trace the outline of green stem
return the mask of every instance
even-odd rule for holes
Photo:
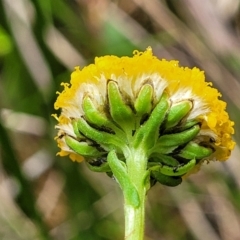
[[[125,240],[143,240],[144,236],[144,232],[145,204],[145,200],[147,188],[145,178],[146,180],[147,169],[146,171],[147,159],[143,152],[138,152],[135,148],[129,157],[126,162],[129,177],[131,182],[135,187],[138,193],[140,202],[138,207],[131,205],[127,203],[127,199],[124,199],[125,204],[124,208],[125,214]]]

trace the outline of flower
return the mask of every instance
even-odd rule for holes
[[[61,109],[60,116],[54,115],[58,122],[57,126],[58,134],[56,138],[60,150],[58,154],[62,156],[69,155],[72,160],[80,162],[86,159],[91,167],[100,167],[105,164],[107,155],[110,150],[115,149],[119,157],[122,161],[129,156],[129,148],[142,149],[148,160],[148,168],[153,171],[152,177],[158,180],[157,169],[166,169],[162,171],[163,175],[170,176],[175,178],[188,172],[182,169],[194,162],[191,167],[191,172],[198,170],[203,161],[219,160],[223,161],[228,158],[235,144],[232,138],[234,123],[229,118],[226,108],[226,103],[220,99],[221,95],[216,89],[212,87],[212,83],[205,81],[204,73],[197,68],[190,69],[186,67],[180,67],[177,61],[160,60],[152,54],[152,50],[149,46],[145,52],[134,51],[134,57],[125,57],[107,56],[95,58],[95,63],[81,69],[77,66],[71,76],[70,84],[62,83],[64,90],[59,95],[55,103],[55,110]],[[168,174],[168,170],[179,174]],[[109,171],[109,168],[104,168],[104,171]]]

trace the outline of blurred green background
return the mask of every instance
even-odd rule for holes
[[[83,164],[72,163],[68,158],[56,157],[57,147],[53,137],[57,134],[54,128],[56,121],[50,115],[56,112],[53,107],[57,91],[61,91],[60,83],[69,81],[71,72],[77,64],[82,67],[92,62],[95,56],[110,54],[131,56],[134,49],[145,50],[147,46],[152,46],[154,54],[160,58],[179,59],[181,66],[197,66],[205,71],[207,79],[219,88],[228,104],[228,110],[236,126],[235,140],[240,144],[240,19],[239,0],[208,0],[204,1],[186,0],[120,0],[116,1],[104,0],[0,0],[0,138],[1,144],[0,167],[0,240],[36,240],[40,239],[53,240],[123,240],[123,216],[122,195],[116,183],[103,174],[90,172]],[[237,145],[229,161],[222,163],[212,163],[203,167],[201,172],[192,176],[178,187],[173,189],[158,184],[149,191],[146,207],[146,240],[240,240],[240,151]]]

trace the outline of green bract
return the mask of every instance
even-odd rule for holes
[[[129,201],[137,204],[137,194],[129,179],[125,165],[128,158],[133,151],[140,150],[147,158],[146,170],[148,169],[151,182],[157,181],[165,185],[171,186],[175,186],[181,183],[183,175],[187,174],[195,165],[198,162],[212,154],[214,150],[212,147],[195,140],[200,132],[200,122],[196,120],[186,121],[186,117],[190,112],[193,106],[192,100],[185,100],[172,103],[169,99],[167,92],[163,92],[158,101],[155,97],[154,90],[150,80],[141,86],[136,98],[136,102],[131,102],[119,89],[118,83],[112,80],[108,80],[107,85],[107,101],[104,106],[98,106],[87,94],[83,99],[82,107],[84,114],[80,119],[73,119],[72,123],[76,139],[70,136],[65,136],[65,142],[72,151],[85,157],[89,168],[94,171],[105,172],[115,177],[124,190],[127,197],[129,193]]]

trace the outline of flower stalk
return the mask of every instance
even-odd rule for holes
[[[143,53],[135,53],[134,58],[108,56],[96,59],[95,65],[91,65],[81,70],[78,67],[72,75],[71,86],[64,84],[64,90],[59,96],[55,104],[56,109],[61,108],[61,113],[59,117],[55,116],[58,121],[58,135],[56,139],[61,150],[58,154],[62,156],[69,155],[72,160],[81,162],[84,158],[90,170],[98,172],[105,172],[117,181],[122,190],[124,198],[125,224],[125,240],[142,240],[144,236],[144,207],[147,191],[157,182],[167,186],[177,186],[190,174],[198,171],[203,163],[215,160],[226,160],[234,146],[231,136],[234,132],[233,125],[225,110],[226,104],[218,99],[220,95],[216,89],[212,88],[210,83],[206,83],[202,72],[197,69],[180,68],[175,61],[168,62],[164,60],[160,61],[152,55],[151,47]]]
[[[125,199],[124,209],[125,217],[125,239],[130,240],[134,240],[138,239],[140,240],[144,239],[145,207],[145,200],[147,191],[150,187],[149,178],[149,173],[146,169],[147,165],[147,157],[140,152],[132,151],[131,156],[127,159],[128,173],[130,180],[136,188],[139,198],[139,204],[136,208],[133,205],[127,204]]]

